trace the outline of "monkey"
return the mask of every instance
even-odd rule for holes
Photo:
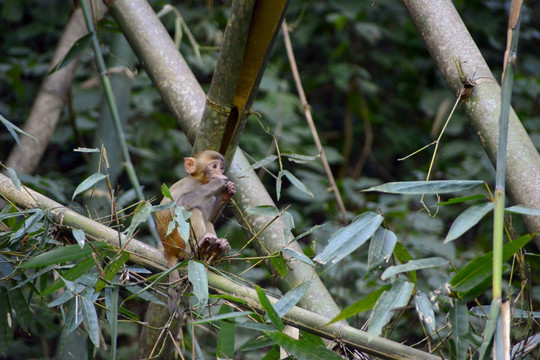
[[[212,221],[216,218],[225,204],[236,192],[236,185],[224,175],[226,163],[224,157],[218,152],[210,150],[205,150],[191,157],[185,157],[184,163],[187,176],[171,186],[170,193],[176,205],[183,206],[192,213],[190,219],[192,232],[195,238],[193,242],[181,237],[176,226],[171,233],[167,235],[169,224],[173,219],[172,209],[156,212],[158,233],[164,248],[164,255],[170,268],[176,265],[180,261],[197,254],[202,258],[214,259],[231,250],[227,239],[217,237]],[[169,290],[169,307],[172,311],[177,295],[175,291]],[[176,270],[171,272],[169,280],[173,283],[179,281],[179,274]],[[168,197],[164,197],[160,204],[165,204],[171,201]]]

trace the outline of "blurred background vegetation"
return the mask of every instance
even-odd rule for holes
[[[431,148],[403,161],[397,161],[436,139],[455,100],[424,46],[400,1],[337,1],[294,1],[289,4],[287,16],[297,63],[318,130],[348,210],[353,216],[367,210],[383,213],[390,228],[414,257],[442,256],[458,267],[491,248],[491,221],[487,218],[455,242],[442,246],[442,242],[453,220],[465,209],[465,205],[445,206],[434,218],[427,215],[417,197],[360,193],[361,189],[383,182],[425,179],[432,153]],[[0,114],[21,128],[50,63],[50,59],[74,4],[70,1],[52,0],[4,0],[0,5]],[[46,153],[35,174],[20,176],[23,182],[64,204],[78,209],[82,206],[70,201],[74,189],[84,178],[97,170],[88,168],[89,159],[72,149],[92,146],[98,122],[102,92],[95,69],[92,52],[88,48],[77,71],[70,98]],[[158,200],[162,183],[170,185],[184,175],[182,158],[191,154],[191,146],[168,111],[141,65],[137,64],[125,130],[134,164],[148,199]],[[293,82],[282,39],[278,37],[255,104],[240,145],[252,161],[260,160],[274,151],[272,134],[277,137],[281,153],[317,155]],[[339,226],[339,213],[322,167],[318,161],[301,164],[286,161],[284,166],[302,180],[315,195],[313,199],[289,186],[278,201],[278,207],[292,205],[289,211],[294,217],[297,235],[319,223],[327,225],[301,241],[307,255],[313,255]],[[155,11],[170,3],[178,10],[198,43],[200,58],[184,33],[180,49],[204,89],[208,90],[229,10],[229,2],[167,1],[152,1]],[[536,146],[540,148],[540,59],[537,54],[540,37],[540,4],[536,2],[526,2],[522,15],[518,66],[514,85],[513,106]],[[434,179],[480,179],[493,186],[494,170],[466,118],[458,109],[454,115],[444,136],[435,165]],[[456,0],[454,3],[496,78],[500,80],[506,36],[508,2],[488,0],[474,1]],[[321,275],[341,308],[350,305],[379,286],[373,277],[366,278],[367,250],[365,246],[343,261],[342,266],[330,268]],[[42,333],[43,339],[30,341],[28,333],[19,330],[14,345],[24,343],[43,350],[57,335],[51,313],[42,311],[32,321],[33,333]],[[427,293],[442,290],[451,275],[442,269],[425,270],[417,286]],[[390,338],[412,344],[424,337],[421,326],[410,327],[412,319],[394,323]],[[225,212],[219,230],[239,249],[246,237],[229,213]],[[107,58],[116,57],[110,50],[111,39],[119,30],[108,17],[99,23],[99,38]],[[529,294],[531,308],[538,309],[540,303],[539,272],[531,271]],[[4,162],[15,143],[8,131],[0,131],[0,160]],[[273,283],[266,271],[256,269],[246,274],[247,278],[272,289]],[[124,327],[125,337],[121,341],[128,354],[136,338],[135,328]],[[131,185],[123,173],[118,180],[119,196],[127,195]],[[275,179],[262,171],[261,175],[269,193],[275,196]],[[170,12],[161,18],[173,36],[175,15]],[[523,235],[526,231],[519,218],[514,216],[514,227]],[[233,273],[244,266],[233,263],[223,265]],[[137,237],[152,243],[149,233],[140,233]],[[360,327],[368,315],[351,322]],[[18,349],[29,356],[33,353],[31,349]],[[436,199],[427,199],[428,204],[435,205]]]

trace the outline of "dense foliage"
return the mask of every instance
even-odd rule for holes
[[[384,327],[383,336],[428,350],[438,345],[447,357],[476,356],[472,350],[479,348],[485,321],[481,309],[469,314],[460,307],[490,304],[489,286],[459,291],[459,307],[448,293],[448,283],[461,284],[454,276],[474,258],[491,251],[491,216],[487,217],[456,240],[442,244],[454,220],[469,207],[486,203],[491,195],[481,186],[440,196],[426,195],[423,206],[418,195],[399,195],[360,191],[385,182],[425,180],[431,160],[433,146],[403,161],[398,161],[435,140],[455,100],[427,51],[402,4],[395,1],[358,2],[342,0],[315,2],[290,2],[287,14],[296,59],[315,121],[351,220],[365,212],[384,215],[384,226],[398,239],[389,263],[370,264],[367,243],[341,261],[339,265],[318,270],[324,282],[342,309],[353,304],[371,310],[382,290],[389,290],[390,276],[380,277],[385,268],[412,260],[432,261],[423,270],[402,272],[402,277],[414,285],[414,300],[401,306],[393,320]],[[13,270],[33,243],[42,249],[74,241],[71,234],[58,235],[43,212],[20,212],[7,207],[0,216],[9,229],[0,229],[1,308],[13,308],[13,334],[1,333],[0,350],[10,358],[45,358],[62,354],[67,329],[56,324],[78,325],[66,313],[51,286],[55,276],[39,276]],[[21,128],[46,73],[55,47],[72,8],[62,1],[4,1],[0,6],[0,115]],[[33,175],[19,175],[23,183],[70,207],[85,212],[82,197],[71,198],[75,189],[86,177],[96,172],[87,154],[73,149],[95,147],[102,93],[93,62],[93,54],[88,47],[79,65],[68,104],[40,165]],[[142,67],[138,63],[131,69],[135,74],[125,129],[134,165],[148,199],[161,199],[161,184],[171,184],[184,174],[182,160],[192,149]],[[240,144],[252,163],[276,153],[275,140],[281,154],[317,155],[292,79],[282,38],[278,36],[250,118]],[[283,159],[283,167],[295,175],[315,195],[311,197],[286,180],[276,202],[279,209],[287,207],[294,220],[296,236],[316,225],[326,224],[300,240],[306,256],[320,255],[332,234],[343,226],[336,203],[319,160],[299,163]],[[512,345],[539,332],[537,320],[540,302],[538,257],[524,252],[538,253],[530,238],[519,238],[528,233],[520,218],[514,215],[509,226],[512,239],[522,239],[522,247],[507,251],[519,255],[508,263],[506,290],[516,308],[526,312],[515,316],[512,332]],[[540,149],[540,61],[536,50],[540,35],[540,6],[528,3],[523,12],[517,72],[512,104],[536,146]],[[184,32],[180,49],[204,89],[208,89],[230,7],[230,3],[181,2],[174,4],[197,41],[197,49]],[[467,119],[457,108],[441,141],[432,180],[483,180],[493,190],[493,168]],[[504,2],[486,0],[479,2],[455,1],[456,6],[496,77],[500,79],[506,36],[507,8]],[[138,335],[135,318],[142,319],[145,303],[154,299],[141,296],[122,305],[131,312],[119,326],[118,358],[133,357]],[[128,177],[122,173],[117,180],[118,211],[125,209],[123,228],[129,227],[134,199]],[[224,212],[219,231],[239,250],[247,239],[229,210]],[[110,42],[119,31],[112,18],[99,22],[98,35],[107,59],[116,57]],[[261,264],[241,277],[277,292],[274,281]],[[276,178],[279,164],[275,161],[259,174],[270,194],[277,199]],[[429,331],[416,313],[435,308],[437,334],[426,338]],[[0,161],[4,162],[15,142],[6,130],[0,133]],[[237,275],[254,263],[248,261],[224,262],[221,267]],[[349,322],[360,329],[370,317],[371,311],[352,311]],[[253,346],[248,350],[235,358],[262,358],[269,348]],[[252,331],[238,330],[237,347],[255,339]],[[176,17],[172,12],[161,18],[173,36]],[[216,341],[212,336],[200,337],[210,355],[215,350]],[[149,232],[143,227],[137,238],[155,244]],[[124,289],[119,296],[125,299],[142,289]],[[462,324],[468,328],[458,335],[448,325]],[[156,12],[171,2],[159,0],[152,3]],[[108,342],[108,326],[101,325],[101,336]],[[98,251],[103,257],[114,256],[109,248]],[[255,251],[246,247],[242,256],[256,256]],[[106,304],[96,293],[91,303]],[[99,320],[104,325],[108,317],[98,310]],[[96,350],[100,357],[108,357],[107,349]],[[468,197],[453,203],[448,199]],[[366,298],[374,303],[357,303]],[[536,349],[528,358],[539,356]],[[83,286],[74,282],[68,286]]]

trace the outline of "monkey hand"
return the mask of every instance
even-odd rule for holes
[[[225,186],[225,187],[222,192],[222,200],[224,201],[228,201],[231,197],[235,195],[236,191],[236,188],[235,183],[231,182],[233,181],[228,181]]]

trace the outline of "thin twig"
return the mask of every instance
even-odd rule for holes
[[[320,154],[323,165],[333,191],[342,214],[344,223],[347,225],[348,221],[345,207],[326,157],[318,134],[314,124],[309,104],[306,97],[301,81],[295,59],[290,38],[287,24],[285,19],[282,24],[282,30],[286,49],[292,72],[300,99],[304,110],[305,116],[307,121],[315,143]]]

